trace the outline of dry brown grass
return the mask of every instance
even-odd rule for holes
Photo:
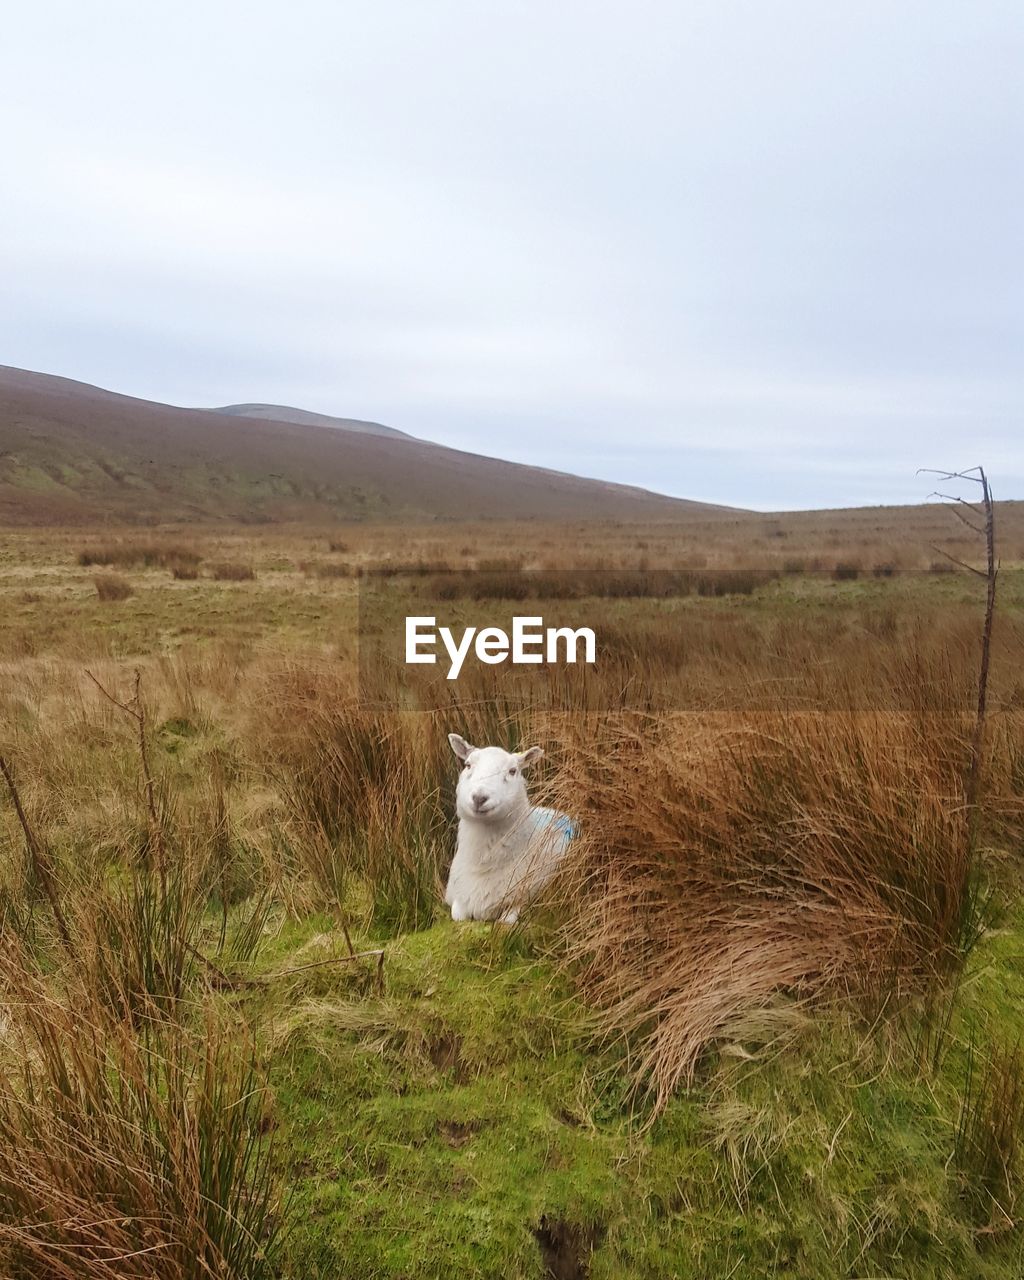
[[[434,716],[389,714],[361,706],[342,684],[295,670],[278,674],[267,694],[265,729],[272,773],[301,837],[296,842],[305,871],[332,902],[341,903],[356,876],[370,889],[374,924],[395,932],[432,923],[440,895],[442,869],[450,857],[451,823],[450,753]]]
[[[197,567],[201,559],[199,552],[192,546],[183,543],[124,538],[105,542],[95,542],[78,552],[77,563],[84,567],[95,566],[129,568],[141,567],[152,568]]]
[[[138,752],[122,715],[98,692],[78,735],[67,721],[61,750],[53,754],[45,740],[18,754],[37,780],[26,796],[22,834],[58,861],[54,877],[62,902],[47,920],[16,857],[5,859],[0,887],[3,934],[0,971],[0,1271],[14,1280],[131,1277],[182,1280],[199,1275],[246,1280],[274,1274],[276,1191],[264,1138],[264,1098],[244,1021],[217,1001],[209,982],[216,969],[200,952],[202,922],[217,875],[213,839],[194,796],[181,823],[161,779],[159,808],[149,821],[137,757],[127,777],[121,771]],[[102,787],[116,794],[126,784],[122,822],[111,821],[111,812],[83,812],[82,798]],[[171,866],[149,866],[154,820]],[[119,740],[128,748],[108,775],[89,765],[91,751],[98,761],[117,754]],[[53,928],[66,918],[62,948]],[[99,708],[112,716],[107,739]]]
[[[107,603],[123,601],[133,595],[133,588],[127,580],[117,575],[98,575],[94,580],[96,594],[100,600]]]
[[[706,597],[749,596],[779,576],[776,571],[765,569],[673,569],[533,570],[483,568],[434,576],[436,569],[431,566],[414,573],[430,575],[429,588],[439,600],[548,600],[555,601],[625,599],[677,599],[692,596]]]
[[[354,566],[345,562],[320,562],[300,561],[299,566],[300,571],[307,576],[323,579],[346,579],[360,576],[361,570],[359,566]]]
[[[0,1264],[10,1280],[185,1280],[200,1275],[226,1280],[256,1280],[273,1275],[272,1196],[266,1145],[260,1137],[262,1097],[251,1063],[236,1047],[231,1029],[208,1019],[193,1031],[174,1021],[133,1025],[98,1000],[91,984],[67,974],[65,986],[42,974],[29,956],[8,933],[0,959],[0,979],[8,1012],[0,1053],[5,1067],[0,1075]]]
[[[256,577],[256,572],[251,564],[247,564],[227,562],[218,562],[210,566],[211,576],[217,581],[253,581]]]
[[[636,1080],[651,1088],[659,1108],[679,1084],[692,1080],[702,1053],[733,1021],[785,992],[801,997],[852,994],[876,1007],[940,985],[956,974],[980,927],[977,870],[967,839],[963,788],[968,726],[946,717],[839,713],[816,715],[647,718],[604,725],[574,742],[557,787],[561,803],[579,816],[582,828],[562,906],[569,913],[564,938],[570,964],[601,1013],[602,1027],[633,1045]]]

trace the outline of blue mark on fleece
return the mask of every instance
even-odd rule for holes
[[[576,826],[568,816],[556,810],[538,807],[533,809],[531,813],[536,831],[538,835],[545,832],[550,831],[560,837],[558,852],[563,853],[576,834]]]

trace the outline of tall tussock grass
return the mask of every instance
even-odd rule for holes
[[[307,872],[333,902],[342,902],[355,881],[369,897],[373,926],[391,932],[426,927],[435,918],[455,840],[454,796],[457,768],[447,741],[448,731],[459,731],[478,744],[521,745],[527,719],[513,701],[469,697],[426,711],[391,710],[359,701],[345,681],[297,670],[277,673],[262,710],[259,733],[268,743],[268,767],[300,837],[295,844]]]
[[[255,569],[251,564],[221,561],[210,565],[211,576],[217,581],[253,581],[256,577]]]
[[[391,931],[421,927],[434,918],[449,819],[446,809],[444,755],[446,751],[422,716],[385,713],[361,706],[348,693],[329,681],[319,685],[296,674],[277,682],[272,712],[274,723],[270,767],[279,791],[302,838],[297,843],[307,873],[335,902],[343,902],[356,876],[370,892],[373,924]]]
[[[561,804],[580,817],[582,830],[564,885],[564,937],[569,961],[600,1010],[603,1028],[633,1045],[636,1076],[660,1107],[679,1084],[693,1080],[702,1052],[739,1017],[787,992],[802,997],[852,994],[877,1008],[893,997],[934,988],[955,974],[979,931],[981,903],[963,801],[964,731],[948,718],[838,712],[818,715],[619,718],[572,742],[558,786]]]
[[[431,591],[441,600],[467,599],[490,600],[672,599],[690,596],[715,597],[750,594],[779,577],[776,571],[765,569],[635,569],[587,568],[555,570],[524,569],[519,565],[484,561],[474,570],[450,571],[428,583]]]
[[[193,546],[174,542],[144,541],[128,539],[94,543],[78,552],[77,562],[81,567],[102,566],[127,568],[138,567],[158,567],[172,569],[179,567],[198,567],[202,556]]]
[[[974,1220],[984,1230],[998,1234],[1013,1229],[1017,1223],[1020,1198],[1022,1143],[1024,1139],[1024,1044],[1018,1039],[1015,1043],[998,1047],[989,1057],[979,1060],[974,1043],[969,1048],[967,1072],[956,1136],[954,1154],[962,1180],[962,1192]]]
[[[202,954],[204,922],[217,870],[209,840],[188,821],[177,821],[176,805],[158,803],[149,826],[131,814],[121,841],[88,856],[77,843],[62,852],[60,890],[68,925],[59,938],[40,924],[48,903],[5,913],[0,949],[0,1274],[13,1280],[133,1277],[245,1280],[273,1275],[279,1225],[265,1125],[264,1091],[239,1013],[219,1009],[210,982],[222,972]],[[63,811],[51,798],[51,805],[33,805],[33,820]],[[45,849],[41,827],[29,842]]]
[[[0,1053],[0,1271],[13,1280],[191,1280],[200,1276],[231,1280],[256,1280],[273,1275],[278,1230],[268,1145],[263,1137],[263,1096],[251,1055],[237,1047],[237,1033],[208,1016],[192,1029],[178,1020],[132,1023],[114,1012],[88,981],[71,974],[64,986],[43,975],[16,942],[5,938],[0,967],[6,1018]]]
[[[130,583],[122,577],[113,574],[97,575],[93,582],[99,600],[106,603],[119,602],[127,599],[134,594]]]
[[[175,1016],[180,1003],[191,999],[203,904],[190,875],[178,865],[171,874],[162,878],[147,868],[124,877],[107,892],[91,892],[83,905],[81,936],[86,948],[85,962],[94,992],[119,1017],[133,1023]]]

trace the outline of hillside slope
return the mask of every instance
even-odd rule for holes
[[[405,439],[411,439],[408,433],[380,423],[358,419],[337,417],[283,405],[255,403],[245,403],[218,407],[206,411],[231,416],[338,429],[360,434],[366,434]]]
[[[86,522],[101,518],[135,521],[226,519],[248,521],[331,518],[373,519],[670,519],[713,508],[632,488],[479,456],[416,440],[176,407],[120,395],[71,380],[0,366],[0,521],[8,523]]]

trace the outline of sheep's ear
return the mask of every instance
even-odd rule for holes
[[[458,759],[465,762],[469,754],[476,749],[458,734],[450,733],[448,737],[452,750]]]
[[[543,757],[544,751],[542,747],[538,746],[532,746],[519,754],[519,762],[522,767],[528,767]]]

